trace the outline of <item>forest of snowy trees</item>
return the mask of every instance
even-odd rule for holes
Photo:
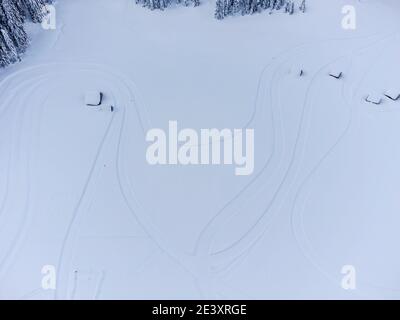
[[[292,14],[296,11],[296,6],[303,14],[306,10],[306,0],[302,0],[298,5],[295,0],[217,0],[216,5],[215,17],[220,20],[225,18],[226,16],[235,15],[243,15],[254,14],[266,10],[270,10],[271,14],[275,9],[276,11],[283,10],[285,13]]]
[[[195,6],[195,7],[200,5],[200,0],[135,0],[137,4],[139,4],[152,10],[159,9],[159,10],[163,10],[168,7],[175,4],[179,5],[181,4],[185,6]]]
[[[3,67],[13,63],[19,60],[21,55],[27,48],[29,40],[24,27],[25,20],[29,19],[33,22],[40,23],[46,15],[45,5],[52,2],[52,0],[0,0],[0,67]]]
[[[278,11],[282,9],[285,13],[292,14],[298,9],[303,12],[306,12],[306,0],[233,0],[216,0],[215,18],[220,20],[225,18],[226,16],[235,15],[245,15],[257,13],[269,9],[271,14],[274,10]],[[200,0],[135,0],[137,4],[139,4],[152,10],[158,9],[163,10],[171,5],[200,6]]]

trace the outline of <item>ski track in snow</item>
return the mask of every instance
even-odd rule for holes
[[[268,206],[265,210],[262,215],[253,226],[243,237],[239,239],[229,247],[219,252],[215,252],[211,254],[216,256],[224,253],[237,245],[247,237],[255,227],[261,223],[263,218],[268,212],[276,200],[280,191],[283,187],[295,160],[294,158],[298,148],[298,143],[302,130],[299,128],[298,133],[296,140],[296,143],[292,149],[294,150],[293,154],[290,161],[290,164],[287,170],[284,174],[280,184],[274,194],[273,198]],[[309,98],[308,96],[313,85],[315,80],[317,80],[320,75],[328,66],[333,64],[338,61],[347,57],[345,56],[336,58],[326,64],[319,69],[311,81],[307,90],[305,103],[303,104],[302,118],[300,121],[300,128],[304,125],[302,124],[308,119],[303,119],[307,106]],[[272,97],[275,91],[273,86],[276,82],[276,73],[279,72],[280,67],[286,63],[284,62],[276,68],[270,84],[270,93],[271,105],[279,110],[280,107],[278,103],[274,103]],[[254,239],[248,241],[241,251],[245,251],[257,242],[257,239],[262,236],[263,232],[259,231],[258,236],[254,236],[253,235]],[[250,186],[257,179],[259,179],[263,172],[263,171],[267,169],[269,162],[268,162],[257,175],[250,183]],[[217,228],[222,229],[226,221],[230,216],[228,215],[227,217],[223,217],[220,222]],[[206,248],[204,253],[209,253]],[[357,50],[363,50],[367,47],[362,48]],[[278,161],[276,162],[281,162],[282,158]],[[206,226],[211,229],[210,225]],[[233,253],[234,256],[239,254]],[[267,228],[267,224],[266,224],[264,228]],[[274,128],[279,126],[274,125]],[[207,247],[211,246],[209,243]],[[210,240],[211,234],[208,239]],[[276,146],[276,140],[274,144]],[[271,157],[274,157],[273,153]],[[268,179],[264,179],[265,182]],[[378,42],[383,39],[376,41]],[[281,152],[281,157],[283,154]],[[242,190],[240,193],[244,192]],[[293,55],[296,53],[295,51]]]
[[[318,170],[329,157],[345,137],[351,126],[354,112],[352,106],[359,107],[360,103],[364,103],[354,101],[361,84],[368,74],[372,70],[372,66],[380,59],[375,59],[374,61],[370,61],[370,67],[359,80],[359,84],[356,88],[350,101],[343,99],[346,103],[351,115],[345,129],[334,144],[319,160],[316,164],[300,183],[300,185],[297,190],[291,211],[291,227],[297,243],[303,254],[317,270],[332,281],[337,283],[338,277],[334,275],[325,268],[322,261],[319,261],[318,257],[312,248],[311,241],[308,239],[307,234],[302,223],[303,219],[304,207],[307,200],[308,191],[307,186],[318,172]],[[400,293],[400,288],[389,288],[384,286],[380,286],[360,280],[358,283],[367,288],[377,289],[394,293]],[[398,38],[399,33],[389,36],[377,41],[376,43],[390,40]],[[382,48],[379,57],[384,54],[386,47]],[[296,218],[298,220],[297,225],[295,222]],[[344,83],[343,88],[342,93],[344,90]],[[368,297],[367,295],[363,298]]]
[[[295,155],[299,147],[298,145],[301,134],[307,107],[310,99],[309,95],[313,86],[315,81],[326,68],[333,63],[346,57],[338,57],[319,68],[309,83],[304,104],[301,113],[301,117],[295,145],[292,149],[293,153],[289,165],[283,175],[283,177],[266,209],[250,230],[229,247],[221,251],[210,253],[209,248],[212,238],[212,234],[208,235],[206,233],[203,241],[207,245],[200,244],[199,254],[203,257],[203,255],[215,257],[219,260],[223,260],[226,265],[237,260],[242,256],[261,238],[268,227],[268,223],[264,223],[265,216],[275,202],[281,190],[285,184],[288,176],[295,161]],[[151,239],[157,243],[162,251],[166,252],[179,264],[196,278],[200,276],[198,272],[194,271],[179,259],[180,254],[163,245],[159,245],[162,241],[156,237],[152,230],[151,223],[142,217],[138,217],[138,212],[144,215],[144,212],[136,210],[131,203],[131,199],[136,199],[138,207],[142,207],[134,195],[132,186],[122,178],[127,176],[121,168],[121,146],[126,125],[127,120],[126,116],[127,106],[133,103],[134,99],[130,98],[124,101],[120,101],[120,96],[115,94],[115,89],[111,89],[115,103],[121,110],[122,117],[120,127],[120,132],[117,143],[118,147],[116,165],[117,174],[122,194],[132,213]],[[110,119],[92,165],[84,187],[69,224],[67,230],[62,246],[59,263],[59,288],[57,291],[56,298],[63,298],[68,296],[68,291],[66,287],[70,271],[69,266],[73,253],[71,245],[74,239],[71,236],[72,231],[80,227],[77,223],[82,204],[85,198],[90,191],[88,191],[89,186],[95,185],[92,179],[96,166],[109,132],[114,122],[114,117],[120,113],[114,113]],[[269,100],[270,100],[272,123],[274,127],[274,136],[273,151],[263,168],[251,182],[234,198],[229,201],[224,208],[232,205],[235,200],[241,198],[241,196],[254,181],[261,178],[264,171],[267,171],[268,167],[275,155],[276,148],[279,144],[278,141],[283,141],[282,122],[282,118],[273,114],[279,114],[280,103],[275,103],[274,94],[281,89],[274,86],[281,81],[276,81],[278,76],[282,76],[281,71],[286,64],[293,59],[293,55],[298,52],[291,50],[292,54],[275,68],[271,80],[269,88]],[[53,64],[29,68],[11,76],[12,78],[23,76],[27,73],[40,70],[40,74],[47,73],[48,75],[52,73],[52,69],[56,69],[60,73],[60,64]],[[17,242],[21,241],[28,223],[29,219],[24,219],[25,223],[21,228],[18,238],[14,241],[7,254],[3,259],[0,265],[2,274],[5,273],[4,264],[15,251],[17,247]],[[82,72],[104,73],[99,66],[91,70],[87,65],[81,69],[77,68]],[[261,92],[261,105],[264,105],[264,103],[267,81],[260,81],[265,85],[260,84]],[[136,113],[140,123],[143,136],[145,132],[145,126],[142,121],[141,111],[135,107]],[[46,76],[40,76],[40,83],[27,92],[27,96],[41,86]],[[285,145],[281,145],[282,149],[278,154],[278,158],[277,163],[281,162],[284,153]],[[62,67],[67,72],[77,72],[73,65],[66,64],[70,67]],[[7,195],[3,199],[1,208],[5,206]],[[230,216],[222,216],[221,224]],[[27,201],[25,212],[29,212],[29,205]],[[330,150],[328,154],[333,150],[335,146],[340,140],[340,138]],[[256,109],[249,123],[255,118]],[[221,225],[217,225],[214,232],[218,231]],[[317,166],[310,174],[309,178],[316,170]],[[11,79],[6,79],[2,84],[6,83]],[[70,257],[65,262],[66,256]],[[68,70],[72,65],[72,71]],[[29,180],[29,173],[26,178]],[[233,214],[238,214],[241,212],[236,212]],[[211,224],[205,228],[210,228]],[[20,86],[24,85],[23,81]],[[278,127],[280,130],[276,131]]]
[[[5,254],[0,261],[0,279],[3,279],[5,273],[8,269],[19,246],[22,244],[26,230],[29,225],[30,218],[29,213],[30,184],[29,163],[30,163],[29,156],[32,152],[32,143],[25,144],[29,146],[29,150],[21,150],[21,144],[22,137],[21,132],[22,125],[25,121],[26,118],[33,119],[33,110],[29,108],[30,105],[27,101],[29,95],[37,89],[40,85],[32,85],[32,81],[26,81],[19,84],[15,87],[17,91],[21,92],[20,90],[26,82],[29,84],[29,90],[24,91],[22,107],[21,110],[16,110],[19,114],[18,118],[21,119],[19,125],[16,129],[17,135],[14,139],[13,149],[19,147],[18,154],[26,153],[25,158],[26,158],[25,171],[25,200],[23,206],[21,223],[17,232]],[[7,178],[5,194],[2,206],[1,205],[0,217],[3,215],[5,210],[7,197],[9,193],[9,178]],[[3,226],[0,225],[0,233]],[[28,140],[32,140],[29,136]],[[21,94],[20,96],[17,98],[21,98]]]
[[[254,229],[249,230],[244,237],[240,239],[231,246],[228,250],[230,250],[227,255],[225,251],[210,254],[210,252],[206,251],[206,256],[203,255],[195,256],[195,259],[201,264],[202,261],[198,261],[196,258],[200,257],[202,259],[206,258],[207,260],[207,255],[210,256],[216,255],[218,259],[222,259],[225,262],[238,259],[238,257],[243,256],[257,241],[257,240],[261,238],[265,231],[268,225],[263,225],[262,220],[266,214],[273,204],[275,199],[278,195],[279,191],[283,186],[285,182],[284,179],[279,186],[277,191],[274,196],[273,201],[271,201],[269,207],[265,210],[263,214],[254,226],[255,229],[257,227],[261,230],[258,230],[252,234],[251,233]],[[133,209],[135,205],[129,206],[133,212],[139,212],[142,214],[147,210],[141,205],[139,200],[135,198],[132,184],[129,187],[131,191],[130,196],[126,196],[126,201],[129,203],[134,198],[138,207],[139,205],[139,209]],[[337,57],[325,65],[320,68],[317,73],[314,77],[313,80],[309,86],[308,93],[310,92],[314,80],[316,80],[322,71],[326,70],[327,67],[335,62],[348,57],[346,56]],[[208,270],[213,265],[213,261],[209,264],[206,263],[205,269],[204,267],[202,271],[197,268],[194,269],[198,272],[193,273],[195,277],[200,275]],[[290,168],[294,163],[294,153],[289,168],[285,174],[285,178],[288,176]],[[152,229],[150,221],[146,221],[145,225],[145,229]],[[173,252],[174,250],[171,251],[173,257],[178,257],[181,255],[177,252]],[[245,237],[252,235],[252,239],[248,240],[246,238],[247,243],[243,244]],[[305,108],[307,107],[307,103],[304,103],[303,110],[303,117],[305,113]],[[160,234],[158,231],[154,230],[154,232],[149,231],[149,234]],[[297,144],[299,141],[301,132],[299,130],[297,138]],[[270,97],[273,91],[272,86],[270,86]],[[302,119],[300,125],[301,128],[305,119]],[[240,243],[243,247],[238,249],[237,247]],[[296,144],[294,150],[299,149]],[[358,50],[363,50],[367,47],[363,47]],[[278,71],[275,69],[275,76]],[[123,190],[126,188],[122,187],[120,188]],[[144,218],[138,220],[147,220]],[[193,268],[189,267],[189,271]],[[125,174],[120,176],[126,176]],[[183,263],[184,265],[188,264]],[[164,241],[161,243],[165,243]],[[223,224],[223,222],[220,223]],[[154,236],[151,237],[154,238]],[[176,259],[179,260],[179,258]],[[381,39],[376,42],[381,40]]]
[[[120,128],[120,133],[117,143],[118,147],[116,164],[118,179],[122,194],[131,212],[150,238],[157,243],[161,250],[165,252],[194,277],[196,278],[200,276],[199,272],[194,271],[185,263],[179,260],[180,254],[161,244],[166,242],[156,237],[157,232],[151,226],[151,222],[143,217],[145,211],[134,209],[135,206],[131,204],[131,199],[136,199],[136,206],[143,207],[134,195],[132,186],[122,178],[127,176],[121,168],[121,146],[127,119],[126,120],[127,105],[132,104],[134,99],[130,98],[121,102],[118,95],[116,99],[115,89],[111,89],[115,103],[121,108],[122,118]],[[288,169],[284,173],[284,177],[275,192],[268,206],[252,228],[246,232],[244,236],[239,239],[229,247],[219,252],[209,253],[210,240],[212,242],[212,233],[208,236],[206,232],[203,242],[207,243],[204,248],[200,245],[199,256],[211,256],[223,261],[226,266],[243,256],[263,235],[269,223],[263,223],[263,219],[270,209],[283,186],[295,159],[292,155]],[[69,265],[73,255],[71,244],[73,240],[71,236],[72,231],[78,228],[78,215],[85,197],[89,193],[88,189],[90,185],[95,185],[92,178],[105,141],[108,137],[108,133],[113,123],[116,113],[112,117],[107,127],[90,170],[88,177],[67,229],[66,235],[62,245],[59,263],[59,287],[56,294],[56,298],[64,298],[68,296],[67,284],[70,271]],[[292,49],[290,55],[274,69],[269,88],[269,97],[271,109],[272,124],[274,128],[274,136],[273,151],[263,168],[251,182],[234,198],[230,200],[224,208],[232,204],[236,199],[240,199],[242,195],[256,179],[261,179],[263,172],[267,171],[268,167],[275,155],[276,147],[281,145],[282,149],[278,154],[277,163],[281,162],[284,152],[285,146],[277,141],[283,141],[282,120],[274,114],[279,114],[280,105],[275,102],[276,85],[278,76],[282,76],[281,71],[297,52]],[[40,74],[46,73],[51,74],[53,68],[60,72],[60,63],[29,68],[13,75],[12,78],[34,71],[40,70]],[[343,57],[336,58],[320,68],[311,80],[306,93],[307,98],[316,78],[331,64]],[[4,262],[17,249],[17,240],[15,240],[8,253],[0,266],[4,275]],[[267,85],[267,81],[260,81],[261,99],[261,105],[264,105],[265,94]],[[135,107],[136,115],[139,120],[143,136],[146,130],[142,120],[141,111]],[[67,72],[76,72],[72,64],[63,68]],[[298,134],[296,139],[297,143],[301,132],[301,126],[305,119],[300,119]],[[102,73],[100,65],[96,67],[89,72]],[[308,99],[306,98],[301,117],[304,117]],[[229,216],[222,216],[220,222],[221,226]],[[79,72],[87,72],[89,68],[85,65]],[[256,108],[249,122],[249,125],[256,116]],[[19,240],[24,238],[22,230],[19,234]],[[215,261],[211,261],[210,265],[206,265],[207,269],[213,265]],[[32,92],[39,87],[41,83],[31,89]],[[25,223],[21,230],[26,229],[28,218]],[[47,76],[39,76],[42,82]],[[5,195],[2,206],[3,208],[7,197]],[[214,232],[219,230],[218,224]],[[298,149],[296,144],[293,150]],[[72,71],[67,70],[72,66]],[[238,215],[241,212],[233,212]],[[67,255],[70,258],[65,261]],[[8,79],[2,82],[7,83]],[[142,216],[138,216],[139,211]],[[210,228],[211,224],[205,228]],[[256,226],[260,230],[255,230]],[[207,270],[202,270],[201,273]]]
[[[56,75],[61,73],[66,74],[77,71],[76,69],[77,65],[71,64],[59,64],[50,64],[37,66],[24,69],[4,79],[0,85],[2,92],[13,93],[8,99],[3,99],[4,103],[2,118],[7,110],[6,106],[8,105],[9,100],[15,99],[15,92],[25,92],[24,97],[30,97],[32,93],[42,86],[43,82],[53,73]],[[104,143],[106,139],[116,113],[113,114],[100,145],[84,187],[69,224],[67,227],[67,231],[61,247],[61,251],[59,263],[60,272],[58,274],[59,277],[69,274],[68,270],[64,272],[64,256],[68,254],[65,252],[69,242],[71,230],[76,227],[74,224],[78,217],[78,212],[85,197],[88,191],[88,187],[91,182],[92,176],[94,171]],[[29,221],[25,215],[20,229],[15,238],[12,242],[5,256],[0,262],[0,280],[7,270],[5,267],[6,261],[9,265],[12,262],[11,255],[15,255],[18,245],[24,237]],[[95,74],[102,73],[104,68],[98,65],[92,66],[90,70],[87,64],[80,67],[79,72],[85,72],[89,71]],[[27,81],[21,81],[18,87],[14,87],[13,91],[7,89],[8,85],[15,79],[20,80],[25,78],[29,79],[28,86],[29,90],[24,91]],[[2,211],[4,211],[8,195],[9,178],[6,182],[6,191],[1,204]],[[26,112],[30,105],[29,103],[23,103],[22,106],[18,106],[19,112]],[[142,120],[140,113],[146,113],[137,111],[138,117],[143,133],[145,132],[145,125]],[[130,104],[134,99],[129,96],[129,100],[122,102],[116,101],[117,105]],[[20,136],[23,121],[16,121],[20,126],[15,130]],[[25,206],[25,214],[29,213],[29,198]],[[25,175],[27,182],[29,188],[29,173]],[[31,77],[33,72],[38,72],[39,76]],[[43,106],[45,98],[38,104]],[[63,287],[64,282],[60,280],[60,287]],[[39,81],[39,83],[33,86],[30,84]],[[17,142],[20,138],[18,137],[13,139]],[[60,289],[58,289],[56,295],[58,297]],[[22,143],[15,143],[14,145],[18,146]],[[23,119],[19,115],[16,119]],[[28,109],[32,113],[33,109]],[[9,156],[11,158],[11,150]]]

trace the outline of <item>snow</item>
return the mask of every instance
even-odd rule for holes
[[[382,92],[400,83],[400,50],[399,25],[400,5],[397,1],[309,0],[307,13],[291,15],[267,12],[243,17],[228,17],[222,21],[214,20],[214,3],[206,1],[198,8],[173,7],[160,13],[137,6],[133,0],[78,0],[57,2],[57,30],[44,30],[31,25],[32,43],[22,62],[0,71],[0,298],[46,299],[217,298],[333,299],[400,298],[398,245],[400,170],[400,150],[398,146],[400,111],[388,102],[377,108],[365,105],[365,93]],[[170,120],[179,122],[180,128],[253,128],[255,133],[255,172],[246,178],[232,175],[233,166],[149,166],[146,160],[146,132],[153,128],[167,129]],[[102,104],[116,107],[116,112],[95,112],[82,106],[86,87],[106,93]],[[353,265],[357,271],[357,290],[344,290],[341,286],[343,265]],[[342,7],[349,4],[357,8],[357,29],[341,29]],[[44,265],[54,265],[57,273],[57,290],[44,290],[41,286]],[[308,75],[300,79],[287,73],[294,66],[300,66]],[[327,74],[338,67],[345,75],[341,81],[333,81]]]

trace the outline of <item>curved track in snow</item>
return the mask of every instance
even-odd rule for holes
[[[205,229],[198,243],[203,243],[199,248],[200,252],[204,255],[210,254],[216,258],[228,261],[233,260],[235,256],[239,256],[254,244],[261,237],[263,232],[261,230],[267,228],[267,221],[263,222],[261,220],[268,220],[265,215],[269,212],[277,197],[286,182],[290,169],[294,164],[294,154],[299,151],[296,143],[293,147],[282,146],[284,149],[293,150],[293,154],[288,169],[283,173],[283,177],[272,198],[270,203],[256,222],[251,229],[249,229],[243,237],[239,239],[229,247],[221,251],[211,252],[210,247],[213,235],[225,228],[225,224],[230,218],[238,213],[235,209],[234,201],[239,200],[248,187],[252,186],[248,193],[247,197],[255,193],[260,193],[259,197],[263,197],[262,188],[271,175],[266,173],[270,159],[267,163],[248,185],[232,200],[228,204],[234,206],[229,210],[226,205],[210,222]],[[281,107],[279,100],[273,99],[274,93],[282,91],[282,87],[276,87],[276,83],[281,83],[280,79],[277,79],[277,74],[280,70],[282,78],[282,67],[290,68],[285,64],[292,59],[298,59],[302,54],[295,50],[291,56],[276,66],[270,81],[261,81],[265,84],[262,87],[266,88],[269,82],[269,104],[270,108],[275,109],[272,113],[278,115]],[[326,76],[328,67],[336,62],[348,58],[347,54],[342,56],[336,57],[326,63],[316,71],[309,84],[303,106],[302,117],[300,120],[296,141],[298,141],[302,132],[306,129],[301,129],[303,122],[308,122],[304,115],[312,99],[309,95],[311,90],[324,71]],[[275,140],[273,150],[280,147],[277,141],[282,140],[283,132],[275,131]],[[278,163],[282,162],[282,150],[280,155],[276,161],[273,170],[279,167]],[[262,181],[261,185],[254,187],[252,184],[258,179]],[[365,47],[361,46],[355,52],[366,49],[369,45]],[[309,49],[317,51],[316,45],[312,45]],[[244,246],[235,253],[239,244]],[[275,116],[275,121],[281,122],[282,120]],[[253,232],[253,228],[261,228],[259,231]],[[280,128],[280,125],[273,124],[274,128]],[[275,157],[275,152],[272,152],[271,158]],[[253,238],[245,240],[249,235]],[[388,37],[382,37],[379,41]],[[351,41],[356,39],[347,39]],[[232,253],[228,253],[230,249]],[[246,209],[242,208],[243,212]]]
[[[289,144],[282,113],[282,103],[286,72],[290,65],[299,61],[300,57],[321,44],[306,44],[284,52],[265,68],[259,81],[254,109],[246,127],[253,125],[262,126],[266,122],[270,122],[272,126],[273,143],[271,152],[252,180],[224,205],[206,225],[198,238],[196,248],[191,256],[180,252],[170,245],[170,241],[151,219],[145,205],[135,193],[135,187],[130,178],[125,156],[131,146],[130,142],[138,137],[143,143],[146,132],[151,126],[142,103],[138,102],[134,83],[122,75],[101,65],[64,62],[37,66],[25,69],[13,74],[0,83],[1,94],[0,117],[4,119],[11,114],[18,120],[9,141],[16,147],[10,147],[7,162],[7,176],[4,182],[4,193],[0,199],[0,232],[3,227],[2,222],[12,195],[9,191],[13,183],[21,183],[25,201],[20,206],[18,212],[22,222],[7,244],[7,251],[0,256],[0,279],[5,276],[23,242],[31,220],[30,213],[30,175],[29,171],[30,155],[33,151],[35,136],[29,137],[21,134],[23,125],[27,125],[26,130],[31,132],[40,125],[39,110],[30,108],[29,99],[33,99],[36,105],[42,106],[47,98],[47,93],[52,87],[63,83],[63,77],[80,76],[97,79],[103,79],[107,86],[107,91],[116,107],[116,112],[112,114],[104,127],[78,199],[71,215],[61,244],[58,265],[58,285],[56,298],[70,298],[69,278],[73,267],[72,260],[77,244],[77,236],[88,202],[92,199],[101,165],[99,159],[104,156],[106,143],[110,142],[116,146],[116,154],[111,155],[114,159],[114,167],[121,194],[132,215],[148,236],[160,249],[196,280],[205,297],[211,296],[216,286],[220,287],[226,285],[213,278],[208,279],[208,275],[226,271],[249,252],[270,226],[281,203],[292,189],[296,189],[296,201],[293,207],[291,220],[293,232],[304,254],[315,264],[315,260],[303,238],[304,230],[295,223],[299,199],[303,189],[324,160],[330,155],[346,133],[351,122],[337,137],[319,159],[314,159],[314,164],[300,185],[296,184],[301,156],[307,141],[305,137],[310,131],[308,114],[315,98],[313,94],[317,83],[329,66],[339,61],[353,59],[352,55],[390,37],[386,36],[373,41],[365,41],[368,45],[357,45],[351,54],[345,54],[328,59],[315,70],[311,77],[306,76],[304,81],[308,81],[304,99],[300,106],[299,116],[294,136],[294,143]],[[224,238],[223,232],[226,223],[245,214],[247,201],[255,199],[264,205],[258,212],[252,212],[253,223],[235,239],[229,239],[219,247],[215,245],[217,237]],[[19,182],[12,181],[9,175],[12,170],[14,157],[23,155],[25,165]],[[348,101],[342,86],[340,94],[347,107],[352,101]],[[270,185],[270,177],[274,177],[274,184]],[[8,108],[17,101],[15,109]],[[27,150],[21,147],[26,145],[31,147]]]
[[[350,117],[344,129],[335,142],[326,152],[322,153],[320,158],[304,177],[299,181],[299,185],[296,188],[296,192],[291,211],[291,227],[297,243],[303,254],[316,269],[327,277],[331,281],[335,283],[340,283],[340,278],[337,273],[333,274],[329,269],[323,259],[316,253],[304,227],[303,221],[304,207],[310,192],[308,189],[313,179],[318,173],[321,167],[329,158],[344,139],[351,128],[355,111],[354,109],[360,108],[361,103],[364,107],[364,102],[355,100],[361,88],[361,85],[368,73],[372,71],[373,67],[386,50],[396,43],[394,40],[398,39],[399,33],[394,33],[376,41],[372,44],[365,47],[360,50],[371,49],[378,49],[379,53],[375,59],[370,61],[363,74],[361,74],[356,84],[352,95],[345,97],[344,90],[345,90],[344,83],[342,91],[343,100],[346,104],[350,114]],[[400,288],[391,288],[380,285],[374,284],[365,280],[358,280],[358,286],[368,290],[379,290],[375,292],[386,292],[391,294],[400,292]],[[364,293],[361,295],[365,298],[369,298],[368,294]],[[354,56],[350,57],[353,63]],[[304,144],[308,143],[305,140]]]

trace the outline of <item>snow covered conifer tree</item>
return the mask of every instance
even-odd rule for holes
[[[167,8],[168,4],[168,1],[170,0],[160,0],[160,9],[163,10],[166,8]]]
[[[3,30],[3,38],[6,37],[5,41],[8,42],[8,37],[12,42],[14,47],[18,54],[24,52],[28,44],[28,40],[27,36],[23,27],[23,23],[24,19],[20,12],[18,8],[12,0],[2,0],[0,4],[0,23]],[[7,48],[11,49],[9,43]]]
[[[234,0],[227,0],[226,5],[226,11],[225,9],[226,14],[224,15],[231,15],[233,14],[234,6]]]
[[[271,0],[261,0],[261,8],[262,10],[266,10],[266,9],[270,8],[271,4]]]
[[[236,14],[240,12],[241,11],[242,3],[244,1],[240,0],[234,0],[232,6],[232,14]]]
[[[306,0],[302,0],[302,2],[299,8],[301,12],[305,13],[306,9]]]
[[[0,36],[2,41],[0,41],[1,48],[1,52],[5,55],[0,57],[0,61],[1,59],[6,64],[2,66],[5,66],[15,62],[19,60],[19,55],[18,50],[12,40],[9,36],[8,31],[4,29],[1,29],[0,32],[1,32]]]
[[[280,10],[282,8],[283,4],[282,0],[276,0],[275,7],[276,10]]]
[[[289,0],[286,2],[285,9],[285,13],[287,13],[291,15],[294,14],[294,4],[293,0]]]
[[[22,1],[30,16],[30,17],[33,22],[38,23],[42,22],[43,18],[44,18],[45,14],[44,8],[46,3],[44,0],[22,0]]]
[[[289,13],[290,2],[288,1],[285,6],[285,10],[284,8],[285,12],[285,13]]]
[[[253,14],[258,12],[258,1],[256,0],[250,0],[250,14]]]
[[[289,14],[292,15],[294,14],[295,8],[294,2],[291,2],[290,11],[289,9]]]
[[[7,52],[5,52],[5,47],[0,31],[0,68],[4,67],[10,64],[11,62],[8,58]]]
[[[249,2],[252,0],[244,0],[242,4],[242,7],[241,14],[244,15],[250,14],[251,3]]]
[[[3,67],[19,60],[21,55],[26,49],[29,42],[28,37],[24,29],[24,22],[29,16],[33,22],[41,22],[46,14],[45,5],[48,3],[52,3],[52,0],[0,0],[0,66]]]
[[[220,20],[224,19],[225,15],[224,14],[224,0],[217,0],[216,3],[215,18],[219,20]]]

